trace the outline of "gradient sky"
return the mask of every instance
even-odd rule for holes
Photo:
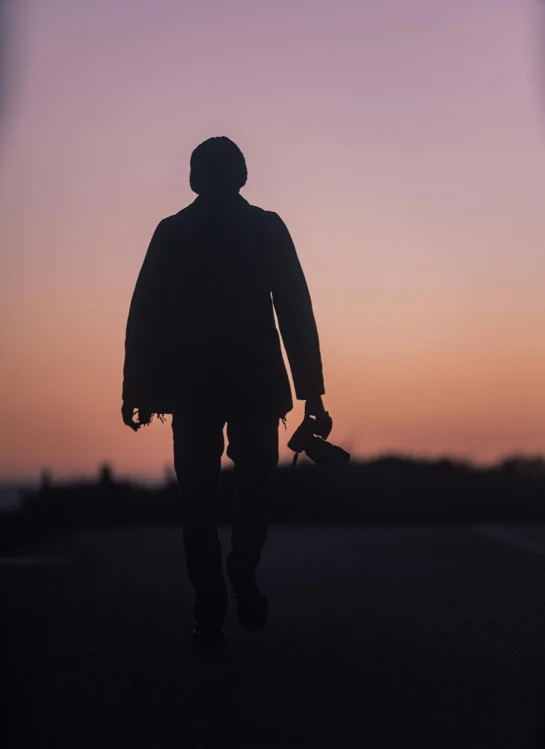
[[[545,453],[545,210],[545,98],[542,76],[542,5],[536,0],[173,0],[124,1],[16,0],[4,5],[10,72],[0,127],[1,379],[0,478],[36,477],[46,465],[58,476],[88,474],[107,458],[121,473],[158,478],[172,462],[171,426],[157,423],[135,434],[122,424],[120,416],[124,331],[131,294],[148,242],[158,221],[188,204],[194,197],[187,184],[191,149],[208,136],[228,134],[246,154],[250,179],[243,193],[249,201],[279,213],[290,228],[310,287],[322,343],[327,404],[336,424],[331,438],[366,458],[390,450],[426,456],[447,454],[487,462],[512,452]],[[281,433],[282,452],[303,411],[299,402]]]

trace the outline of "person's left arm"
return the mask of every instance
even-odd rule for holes
[[[319,337],[308,286],[291,236],[285,224],[277,214],[270,212],[269,217],[269,230],[271,241],[271,291],[281,333],[292,373],[297,399],[307,401],[306,412],[312,414],[323,411],[323,406],[321,396],[325,393]]]

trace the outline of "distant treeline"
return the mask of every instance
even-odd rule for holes
[[[488,522],[511,523],[545,522],[545,460],[541,458],[512,457],[492,467],[483,468],[451,460],[421,460],[396,456],[387,456],[369,461],[352,462],[340,475],[305,463],[296,467],[281,466],[276,473],[276,499],[271,512],[271,523],[467,523]],[[111,467],[103,465],[97,479],[55,483],[45,473],[40,488],[23,492],[23,509],[17,516],[4,514],[0,520],[4,531],[1,536],[7,544],[22,535],[30,538],[65,529],[153,525],[179,525],[181,521],[181,497],[177,483],[173,478],[154,488],[115,479]],[[229,524],[233,517],[236,499],[232,471],[227,469],[222,473],[223,494],[217,513],[220,524]]]

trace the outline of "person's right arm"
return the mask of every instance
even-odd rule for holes
[[[136,430],[139,424],[145,424],[150,420],[151,414],[146,404],[146,388],[155,363],[154,348],[156,342],[158,315],[159,311],[158,296],[161,290],[162,268],[162,254],[166,244],[168,229],[168,220],[163,219],[158,225],[153,235],[138,276],[132,297],[126,326],[122,397],[123,402],[122,415],[124,423]],[[138,409],[139,421],[135,422],[133,417],[134,409]]]

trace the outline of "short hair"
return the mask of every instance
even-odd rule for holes
[[[240,190],[247,182],[247,170],[245,158],[238,146],[231,140],[224,136],[209,138],[194,149],[190,161],[190,186],[193,191],[198,194],[209,191],[231,192]]]

